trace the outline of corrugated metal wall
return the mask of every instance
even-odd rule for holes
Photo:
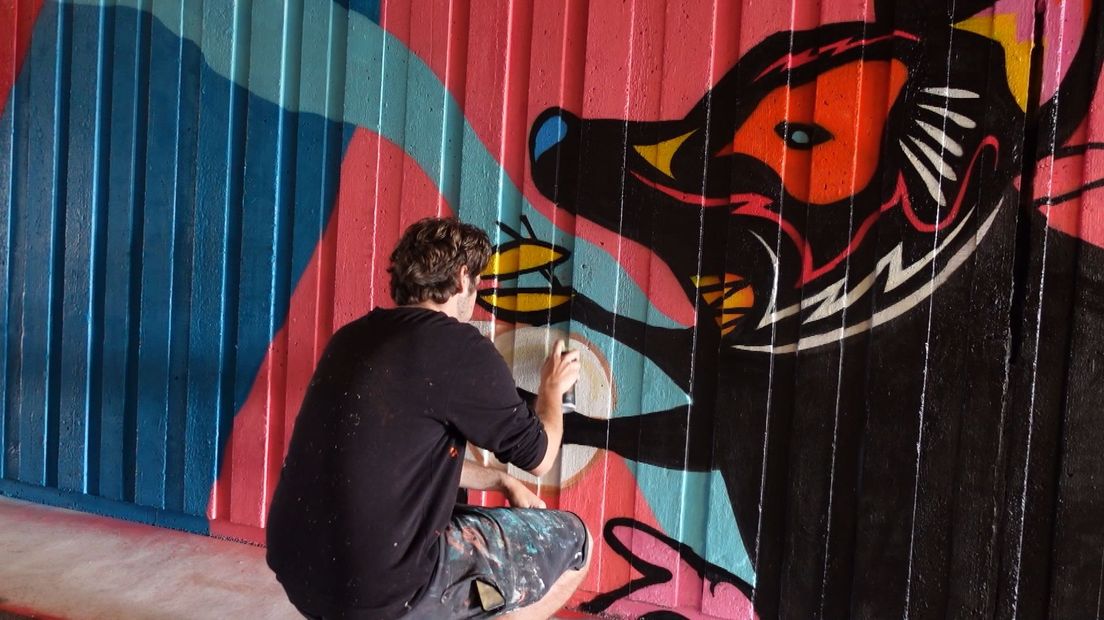
[[[261,541],[266,508],[312,367],[333,330],[387,299],[386,256],[406,225],[426,215],[452,214],[487,229],[502,254],[485,279],[476,320],[530,389],[549,339],[568,336],[584,355],[578,414],[568,417],[561,466],[536,484],[549,503],[579,512],[602,543],[579,602],[586,609],[636,618],[663,609],[687,618],[956,616],[1095,617],[1102,597],[1104,466],[1095,449],[1104,439],[1104,154],[1102,7],[1094,0],[1036,3],[1023,0],[766,2],[358,0],[71,0],[0,0],[0,445],[0,493],[215,535]]]

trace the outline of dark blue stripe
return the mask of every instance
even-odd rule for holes
[[[239,177],[231,172],[241,168],[244,157],[244,123],[247,93],[204,66],[200,73],[201,86],[200,105],[203,111],[198,127],[198,149],[197,200],[206,215],[195,220],[194,272],[205,276],[196,278],[192,288],[192,313],[189,334],[189,361],[186,441],[189,448],[189,457],[186,461],[184,511],[194,514],[205,514],[212,482],[217,474],[219,449],[228,435],[233,416],[233,374],[235,355],[238,268],[240,249],[238,242],[241,228],[241,186]]]
[[[145,186],[146,116],[145,93],[148,87],[150,15],[131,11],[113,11],[115,27],[112,63],[109,167],[105,263],[111,266],[112,276],[104,282],[104,373],[102,383],[101,422],[100,494],[109,499],[134,501],[137,416],[136,401],[138,369],[138,312],[140,308],[140,242],[143,234],[142,217]]]
[[[12,212],[15,204],[12,183],[16,163],[14,155],[14,114],[6,113],[0,116],[0,479],[5,479],[8,461],[7,456],[10,448],[8,439],[9,427],[13,424],[14,416],[10,421],[7,399],[7,380],[9,352],[9,309],[12,298],[10,291],[10,264],[12,252]],[[4,110],[10,111],[15,97],[14,90],[2,104]]]
[[[171,508],[173,503],[182,504],[181,468],[175,468],[171,460],[180,457],[182,445],[187,348],[187,319],[190,294],[191,233],[193,204],[191,171],[195,165],[194,126],[199,90],[184,80],[199,62],[198,51],[193,44],[182,45],[182,41],[160,26],[152,29],[150,58],[153,63],[149,78],[145,213],[142,261],[142,305],[140,322],[138,404],[136,502],[147,506]]]
[[[98,391],[101,332],[101,305],[94,302],[102,296],[102,276],[103,226],[106,210],[104,186],[106,162],[101,135],[105,120],[103,112],[111,101],[98,86],[103,65],[100,52],[106,11],[82,12],[75,16],[69,48],[87,51],[74,56],[68,92],[92,94],[86,97],[74,97],[69,101],[70,125],[66,181],[68,185],[65,229],[67,236],[64,252],[64,278],[60,397],[59,402],[59,446],[58,485],[60,489],[88,493],[90,454],[99,414]]]
[[[53,99],[56,103],[54,127],[54,146],[52,168],[54,183],[50,276],[49,321],[47,358],[46,461],[46,486],[57,486],[59,457],[61,360],[63,308],[62,303],[64,279],[64,256],[66,244],[66,208],[68,189],[66,163],[68,158],[70,126],[69,122],[70,94],[67,86],[71,78],[73,48],[69,44],[72,35],[73,7],[65,4],[58,14],[56,41],[59,49],[55,62]]]
[[[3,117],[3,125],[10,128],[10,146],[4,150],[11,155],[10,175],[4,175],[9,186],[5,193],[9,200],[8,221],[9,238],[6,313],[5,333],[7,338],[3,402],[5,419],[4,478],[18,479],[20,475],[22,425],[22,373],[24,344],[23,333],[25,299],[20,292],[24,285],[27,260],[25,247],[29,244],[25,203],[26,188],[25,180],[30,141],[27,135],[33,108],[28,101],[26,80],[21,77],[14,82]],[[28,74],[25,63],[21,76]]]
[[[59,97],[61,87],[67,80],[66,53],[55,54],[56,46],[67,39],[68,22],[54,5],[47,5],[41,12],[23,75],[27,82],[27,101],[33,109],[24,139],[28,140],[27,168],[20,181],[16,203],[25,207],[21,233],[27,241],[23,246],[26,254],[25,268],[13,281],[13,292],[25,298],[20,336],[23,341],[20,402],[20,480],[39,485],[53,485],[56,479],[56,435],[59,316],[60,264],[64,242],[64,192],[65,129],[68,122],[65,97]]]
[[[184,510],[185,480],[185,460],[191,457],[185,438],[188,409],[189,329],[192,315],[190,303],[192,283],[207,276],[193,269],[195,216],[205,214],[206,206],[196,202],[196,172],[200,85],[199,71],[194,70],[202,65],[198,47],[167,36],[182,69],[176,90],[178,106],[175,157],[176,174],[175,197],[177,208],[175,243],[173,250],[174,265],[172,301],[172,326],[167,446],[166,507],[177,512]]]

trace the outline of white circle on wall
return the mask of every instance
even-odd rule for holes
[[[491,337],[496,347],[511,368],[517,387],[535,394],[539,387],[541,367],[556,340],[568,340],[568,349],[580,351],[580,378],[575,387],[576,407],[579,413],[595,418],[608,419],[616,403],[617,396],[613,386],[611,369],[606,358],[598,348],[578,335],[542,327],[522,326],[514,328],[506,324],[480,321],[471,323],[487,336]],[[564,445],[552,469],[539,480],[527,472],[516,467],[503,465],[490,452],[483,450],[468,450],[468,457],[492,467],[506,469],[512,476],[543,488],[568,487],[590,466],[597,454],[597,448],[575,445]]]

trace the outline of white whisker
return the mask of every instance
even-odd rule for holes
[[[937,173],[951,181],[958,181],[957,176],[948,164],[941,156],[928,146],[913,136],[909,136],[910,140],[916,145],[935,167]]]
[[[925,88],[923,92],[945,98],[976,99],[980,97],[978,93],[964,89],[948,88]]]
[[[919,107],[930,111],[945,117],[960,126],[967,129],[971,129],[976,127],[976,123],[966,116],[953,112],[946,108],[921,104]]]
[[[918,158],[907,146],[902,139],[898,141],[903,151],[920,176],[932,197],[940,207],[946,206],[946,200],[940,187],[940,183],[930,171],[922,164]]]
[[[960,144],[949,137],[942,131],[934,126],[918,119],[913,121],[932,138],[954,156],[962,156],[963,150]]]

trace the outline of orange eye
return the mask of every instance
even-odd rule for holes
[[[733,141],[715,155],[722,156],[738,153],[756,158],[776,170],[786,191],[800,200],[814,204],[830,204],[861,191],[871,182],[880,160],[880,151],[889,111],[899,96],[907,77],[907,69],[901,61],[857,61],[825,71],[813,81],[795,87],[783,86],[768,93],[736,132]]]

